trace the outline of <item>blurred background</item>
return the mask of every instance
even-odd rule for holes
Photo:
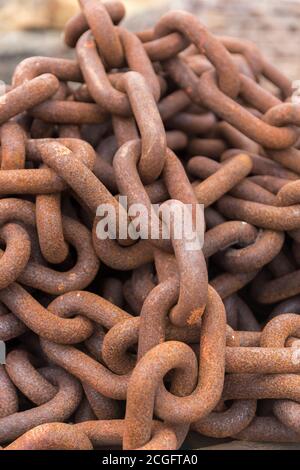
[[[158,19],[160,15],[170,9],[185,9],[198,15],[202,22],[213,32],[217,34],[228,34],[233,36],[246,38],[255,41],[263,52],[292,79],[300,79],[300,0],[125,0],[127,15],[125,23],[131,30],[136,31],[152,26]],[[64,46],[62,39],[62,30],[64,24],[70,16],[77,12],[79,8],[77,0],[0,0],[0,79],[8,83],[15,65],[23,58],[34,55],[44,55],[66,57],[72,57],[73,53]]]

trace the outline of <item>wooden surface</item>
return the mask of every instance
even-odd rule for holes
[[[262,443],[254,442],[242,441],[227,439],[215,439],[201,436],[196,433],[190,433],[184,444],[183,449],[206,450],[212,451],[225,450],[248,450],[300,450],[300,443]]]
[[[239,441],[232,441],[232,442],[224,444],[215,445],[207,447],[200,447],[200,450],[211,450],[215,451],[222,450],[220,451],[227,450],[261,450],[300,450],[300,444],[284,444],[262,443],[253,442]]]

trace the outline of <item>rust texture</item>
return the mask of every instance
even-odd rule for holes
[[[6,364],[0,366],[0,450],[30,450],[47,449],[84,450],[103,448],[178,450],[191,430],[203,436],[257,441],[300,442],[300,134],[300,105],[293,95],[292,83],[248,41],[213,34],[193,15],[175,10],[165,14],[151,30],[132,33],[120,25],[126,10],[119,1],[79,0],[79,13],[67,22],[64,41],[74,52],[74,60],[33,56],[20,63],[0,100],[0,340],[7,344]],[[204,205],[200,217],[205,241],[190,250],[188,235],[177,238],[173,219],[168,237],[163,237],[162,221],[153,206],[158,204],[162,211],[171,207],[180,210],[189,203],[192,225],[196,228],[198,203]],[[97,211],[103,203],[114,209],[117,222],[113,236],[103,239],[96,232],[104,216]],[[130,205],[142,204],[148,213],[140,224],[140,236],[134,237]],[[159,237],[150,237],[156,225]],[[126,195],[128,207],[121,202]]]

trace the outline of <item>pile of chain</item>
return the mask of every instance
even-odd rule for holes
[[[266,61],[254,45],[244,40],[214,36],[193,15],[173,10],[162,17],[153,29],[134,34],[119,25],[125,13],[123,5],[116,1],[80,0],[81,11],[65,25],[65,43],[77,52],[74,60],[33,56],[19,64],[0,101],[1,149],[0,193],[1,252],[0,267],[0,340],[7,344],[6,364],[0,367],[0,442],[4,449],[82,449],[107,448],[171,450],[180,448],[190,430],[206,436],[257,441],[300,442],[300,356],[297,346],[300,335],[300,105],[295,104],[291,83],[282,72]],[[97,237],[98,207],[106,203],[128,219],[120,195],[151,210],[152,204],[204,204],[206,229],[203,249],[188,251],[186,239],[122,239],[117,230],[116,239]]]

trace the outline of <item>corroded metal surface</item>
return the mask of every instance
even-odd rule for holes
[[[225,36],[215,37],[199,20],[188,13],[173,11],[164,15],[152,29],[134,34],[119,25],[125,14],[124,6],[117,1],[79,0],[81,10],[65,27],[65,43],[77,52],[74,60],[40,57],[26,59],[16,68],[11,85],[0,98],[0,132],[1,154],[0,187],[0,338],[7,346],[6,364],[0,367],[0,443],[4,449],[81,449],[106,448],[174,450],[180,447],[191,429],[203,436],[277,442],[299,442],[300,304],[300,181],[299,146],[300,105],[293,101],[291,81],[264,58],[254,43]],[[206,209],[200,218],[205,240],[190,250],[188,234],[178,239],[173,222],[168,238],[163,239],[160,216],[151,210],[158,203],[161,210],[189,205],[192,225],[196,227],[198,202]],[[97,211],[102,204],[113,208],[118,218],[113,236],[102,240],[97,231],[103,215]],[[134,238],[131,213],[121,202],[126,195],[129,205],[142,204],[148,215],[141,223],[140,237]],[[152,230],[158,222],[158,238],[145,237],[147,227]],[[273,92],[261,85],[261,77],[272,83]],[[129,232],[122,237],[122,220]]]

